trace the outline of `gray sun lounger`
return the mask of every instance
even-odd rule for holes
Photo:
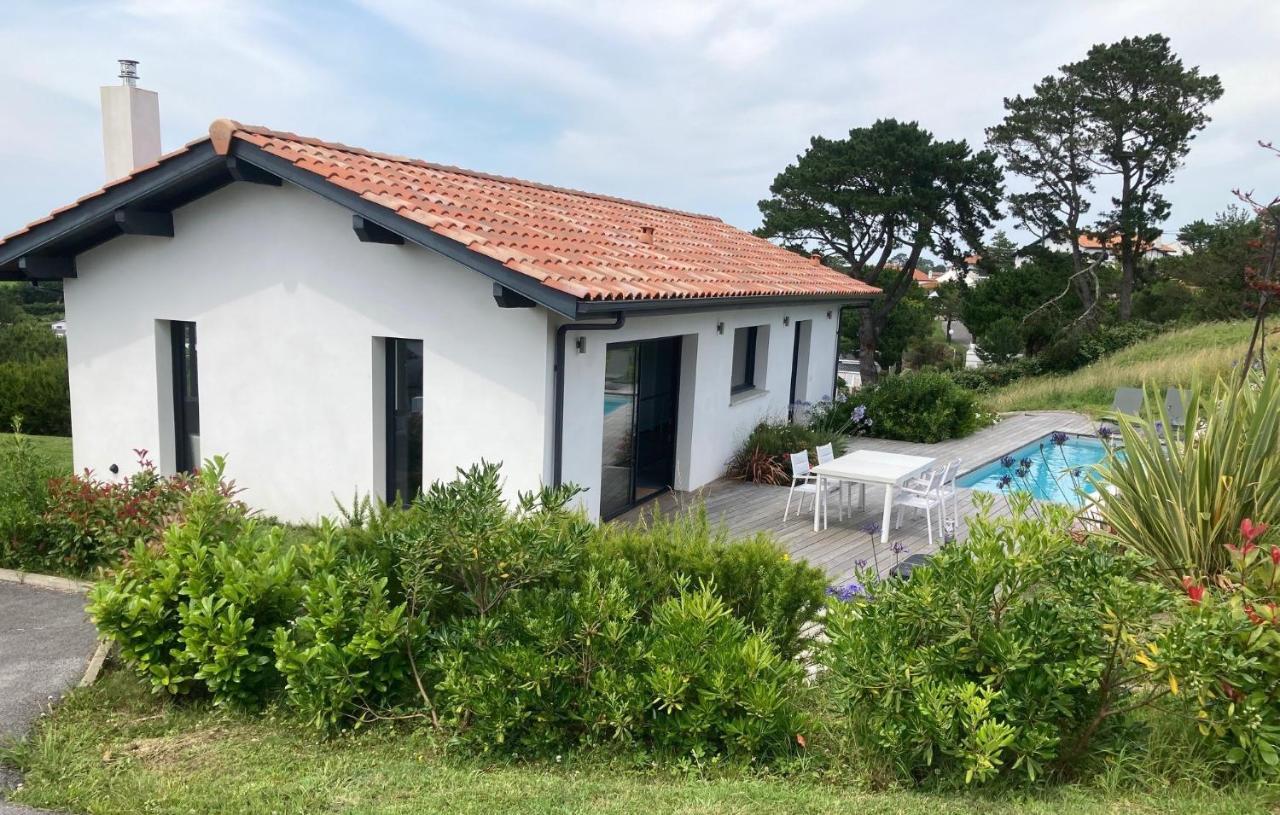
[[[1167,392],[1164,404],[1165,411],[1171,425],[1176,428],[1183,428],[1186,423],[1186,406],[1190,397],[1190,391],[1171,386]]]
[[[1140,415],[1144,401],[1144,392],[1141,388],[1123,387],[1117,389],[1113,400],[1112,413],[1136,417]]]

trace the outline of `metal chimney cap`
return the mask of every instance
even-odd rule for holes
[[[119,75],[123,85],[132,87],[136,87],[138,76],[137,69],[138,61],[129,59],[118,60],[120,70]]]

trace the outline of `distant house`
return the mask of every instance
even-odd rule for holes
[[[1112,236],[1104,241],[1092,236],[1082,235],[1078,241],[1082,254],[1091,259],[1118,259],[1120,250],[1120,236]],[[1144,247],[1141,256],[1143,260],[1152,261],[1164,257],[1179,256],[1191,253],[1189,247],[1179,242],[1165,242],[1155,241]],[[1070,252],[1070,243],[1065,241],[1051,242],[1044,244],[1050,249],[1061,252]]]
[[[56,336],[65,338],[67,334],[67,324],[66,320],[58,320],[50,324],[51,330]]]
[[[356,493],[404,497],[481,459],[503,462],[509,492],[569,481],[587,487],[583,503],[592,515],[610,517],[665,489],[693,490],[720,476],[728,459],[756,422],[786,415],[789,404],[833,394],[840,308],[875,296],[878,290],[711,217],[410,159],[218,119],[207,134],[0,241],[0,274],[11,280],[63,279],[66,309],[75,466],[106,475],[112,464],[127,475],[135,448],[147,448],[165,472],[194,469],[205,455],[227,453],[229,471],[255,506],[289,520],[311,519]]]

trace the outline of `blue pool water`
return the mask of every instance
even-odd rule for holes
[[[961,477],[957,482],[959,486],[990,492],[1000,492],[1004,490],[1019,490],[1028,492],[1037,500],[1063,503],[1078,507],[1083,505],[1087,499],[1079,491],[1089,494],[1095,491],[1085,480],[1092,468],[1106,458],[1106,446],[1096,438],[1088,436],[1069,436],[1063,445],[1054,444],[1052,434],[1030,443]],[[1005,475],[1011,480],[1002,488],[1001,481]]]
[[[604,396],[604,414],[607,416],[619,408],[629,404],[631,401],[631,397],[626,395],[616,395],[606,393]]]

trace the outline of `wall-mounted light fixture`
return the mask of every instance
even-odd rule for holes
[[[723,335],[725,326],[723,321],[717,322],[716,327],[717,334]]]
[[[785,327],[790,325],[790,320],[789,316],[784,316],[783,321],[784,328]]]
[[[575,340],[575,346],[578,354],[586,354],[585,337],[578,336]]]
[[[827,310],[826,315],[827,319],[831,319],[833,315],[833,314],[832,310]]]

